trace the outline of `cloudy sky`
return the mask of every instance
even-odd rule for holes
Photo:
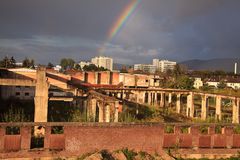
[[[76,61],[84,60],[88,60],[92,57],[100,54],[98,51],[102,44],[107,45],[103,55],[115,58],[113,62],[126,64],[141,63],[151,63],[153,58],[166,59],[178,61],[193,59],[230,58],[240,58],[240,0],[142,0],[139,5],[117,35],[108,42],[108,33],[111,28],[123,11],[126,6],[132,1],[128,0],[0,0],[0,57],[9,56],[13,56],[19,61],[26,57],[33,58],[37,63],[46,64],[49,62],[58,63],[61,58],[67,57],[72,58]]]

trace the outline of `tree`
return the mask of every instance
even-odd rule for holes
[[[33,59],[31,59],[30,62],[30,67],[28,68],[33,68],[34,70],[35,66],[35,63]]]
[[[77,63],[74,67],[75,70],[77,70],[81,71],[82,70],[80,65],[78,64]]]
[[[207,83],[203,85],[200,89],[204,91],[209,91],[210,89],[209,85]]]
[[[106,71],[108,70],[103,67],[98,67],[94,64],[89,64],[91,65],[85,65],[83,68],[84,71]]]
[[[35,68],[34,60],[33,59],[29,59],[26,57],[23,61],[23,67],[28,68]]]
[[[54,66],[50,61],[47,66],[48,69],[52,69]]]
[[[10,60],[10,66],[11,68],[15,68],[16,66],[16,61],[13,56],[12,56]]]
[[[175,77],[177,77],[181,75],[186,74],[187,69],[186,68],[185,66],[178,64],[176,64],[173,70],[173,73]]]
[[[217,84],[218,89],[225,89],[227,86],[224,80],[221,80],[218,84],[218,86]]]
[[[194,83],[194,80],[188,77],[189,76],[181,75],[183,76],[178,76],[178,78],[174,79],[168,79],[165,83],[165,87],[170,88],[182,89],[191,90],[195,87],[193,87]]]
[[[25,58],[22,63],[23,63],[23,67],[25,67],[29,68],[30,66],[30,60],[27,58]]]
[[[9,68],[15,68],[16,66],[16,62],[13,56],[12,58],[11,56],[10,60],[6,55],[3,59],[3,60],[0,61],[0,67]]]
[[[61,58],[60,64],[61,66],[64,70],[69,69],[73,69],[75,62],[74,60],[69,58],[70,59],[63,58],[62,60]]]

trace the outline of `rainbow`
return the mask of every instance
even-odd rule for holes
[[[131,15],[132,15],[138,6],[141,1],[142,0],[131,0],[131,1],[123,10],[120,15],[110,29],[108,33],[107,40],[99,49],[99,53],[103,53],[105,50],[107,42],[108,43],[112,41],[120,31],[126,23]]]

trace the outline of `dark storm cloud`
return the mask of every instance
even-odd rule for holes
[[[105,54],[114,58],[115,61],[122,63],[150,63],[152,58],[158,58],[176,60],[178,61],[197,58],[201,59],[231,57],[240,57],[240,23],[239,19],[240,11],[240,0],[142,0],[139,7],[131,17],[113,41],[108,42]],[[84,59],[89,59],[93,56],[98,55],[97,49],[106,41],[108,32],[113,24],[124,8],[131,1],[127,0],[23,0],[0,0],[0,57],[7,55],[16,57],[20,60],[25,57],[30,57],[35,58],[37,62],[46,64],[49,60],[56,63],[63,57],[69,57],[73,58],[77,61]]]

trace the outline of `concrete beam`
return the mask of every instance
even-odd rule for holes
[[[191,93],[187,96],[187,112],[186,112],[188,117],[194,117],[194,96],[193,92],[189,92]]]
[[[75,99],[72,97],[51,97],[50,96],[49,101],[60,101],[71,102]]]
[[[105,106],[105,111],[104,109],[105,113],[105,115],[104,113],[105,117],[104,119],[106,120],[103,122],[110,122],[110,105],[108,104],[106,105]]]
[[[165,107],[165,93],[163,92],[161,92],[161,98],[160,103],[160,107]]]
[[[148,92],[148,103],[150,106],[152,102],[150,101],[152,100],[151,96],[151,92]]]
[[[239,123],[239,99],[236,99],[232,101],[233,106],[232,113],[232,123]]]
[[[99,111],[99,122],[104,122],[104,117],[103,119],[104,115],[103,106],[101,103],[98,103]]]
[[[221,110],[221,101],[222,97],[220,96],[216,96],[216,105],[215,118],[217,120],[221,120],[222,119]]]
[[[202,120],[206,120],[208,113],[208,97],[205,95],[200,96],[202,97],[201,112],[201,118]]]
[[[181,94],[177,94],[176,108],[176,112],[179,113],[180,113],[181,109]]]
[[[171,104],[172,102],[172,93],[169,93],[168,99],[168,103]]]
[[[4,79],[0,78],[0,85],[5,86],[36,86],[36,81],[34,80],[30,80],[16,79]]]
[[[37,71],[36,79],[37,79],[35,90],[35,95],[34,99],[35,105],[34,122],[47,122],[48,108],[48,91],[49,85],[47,81],[46,74],[46,69],[44,68],[39,68]]]
[[[119,101],[116,101],[114,105],[114,110],[115,108],[114,115],[114,122],[118,122],[118,113],[119,105]]]

